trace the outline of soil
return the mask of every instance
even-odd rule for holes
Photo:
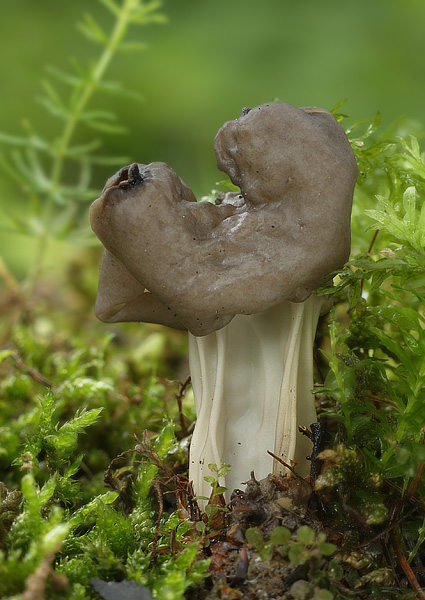
[[[308,479],[290,476],[280,477],[270,476],[258,482],[252,474],[245,491],[235,490],[227,507],[230,512],[217,514],[222,521],[220,532],[209,540],[209,544],[205,549],[205,556],[211,557],[210,576],[202,586],[188,590],[186,600],[321,600],[325,598],[355,598],[360,600],[401,599],[413,598],[412,592],[395,586],[389,569],[376,569],[371,560],[356,563],[352,555],[346,556],[338,549],[335,555],[342,563],[344,576],[337,580],[331,580],[328,574],[328,563],[335,556],[325,557],[312,555],[306,563],[297,566],[274,550],[269,560],[262,559],[256,549],[246,541],[245,532],[250,527],[258,527],[267,541],[275,526],[282,525],[294,532],[302,525],[307,525],[317,533],[325,533],[328,541],[337,542],[344,537],[326,528],[327,520],[323,513],[323,505],[313,491]],[[360,578],[367,572],[374,572],[369,580],[366,574],[364,585],[359,585]],[[366,547],[363,552],[362,557],[369,555]]]
[[[224,518],[221,534],[211,540],[206,552],[211,558],[211,576],[203,587],[190,590],[186,595],[189,600],[269,600],[274,599],[279,600],[308,597],[307,593],[314,591],[314,586],[301,578],[308,572],[308,566],[295,567],[288,561],[277,555],[268,560],[263,560],[255,549],[246,542],[244,531],[250,527],[259,527],[266,541],[276,526],[282,525],[293,531],[302,525],[307,525],[318,532],[324,530],[314,511],[310,508],[312,493],[310,484],[302,478],[278,478],[271,475],[258,482],[252,474],[245,491],[235,490],[232,495],[228,514],[222,513],[219,517]]]

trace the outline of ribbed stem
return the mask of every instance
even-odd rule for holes
[[[314,397],[311,391],[313,384],[313,344],[318,318],[326,300],[312,295],[308,300],[302,303],[283,302],[275,307],[254,315],[238,315],[223,329],[203,337],[189,336],[189,359],[197,413],[198,417],[191,445],[189,478],[193,481],[196,494],[209,497],[211,486],[202,479],[210,474],[208,463],[215,463],[219,467],[221,462],[230,464],[233,468],[220,484],[228,487],[228,495],[250,477],[251,470],[259,480],[272,472],[279,473],[285,469],[266,452],[271,451],[287,463],[296,462],[298,472],[305,476],[309,471],[309,463],[305,458],[311,452],[310,441],[297,431],[300,424],[309,427],[316,419]]]

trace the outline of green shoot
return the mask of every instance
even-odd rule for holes
[[[99,48],[98,56],[92,65],[83,65],[74,62],[72,72],[65,72],[56,68],[49,68],[50,79],[44,81],[41,102],[53,118],[60,121],[62,127],[55,139],[47,140],[26,121],[24,136],[0,134],[0,142],[14,149],[8,155],[0,157],[0,164],[5,172],[21,187],[27,198],[28,211],[23,219],[12,213],[7,214],[13,231],[37,238],[38,246],[26,284],[30,292],[42,271],[50,240],[56,239],[82,242],[87,236],[85,230],[77,229],[81,214],[81,204],[94,199],[98,192],[90,187],[93,165],[123,164],[125,157],[105,157],[98,153],[102,139],[95,138],[85,143],[78,143],[78,132],[83,127],[102,133],[121,133],[125,130],[118,122],[115,114],[109,111],[90,109],[92,99],[96,92],[126,96],[136,96],[124,88],[120,82],[106,80],[105,76],[114,57],[118,53],[138,51],[145,49],[145,45],[127,39],[130,27],[164,22],[165,18],[160,11],[161,2],[157,0],[99,0],[114,21],[108,32],[87,12],[79,26],[81,33]],[[58,92],[55,81],[68,88],[66,94]],[[70,168],[75,174],[70,178]]]

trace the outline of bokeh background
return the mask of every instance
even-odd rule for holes
[[[171,165],[193,189],[198,197],[208,192],[222,176],[216,169],[212,143],[215,133],[226,120],[237,118],[242,107],[277,99],[301,106],[316,105],[330,109],[342,99],[347,99],[343,109],[353,121],[371,118],[378,111],[382,113],[384,127],[401,116],[407,116],[421,125],[425,123],[425,0],[320,0],[164,0],[163,12],[168,16],[168,24],[134,29],[134,39],[148,42],[147,52],[119,56],[107,75],[143,95],[145,101],[98,96],[95,106],[113,109],[127,129],[127,134],[104,136],[103,154],[127,155],[131,161],[146,162],[161,160]],[[3,50],[0,65],[0,131],[12,134],[20,133],[23,120],[28,118],[44,137],[54,136],[61,127],[38,102],[46,64],[68,70],[72,57],[84,62],[98,55],[99,49],[80,35],[75,25],[88,10],[108,29],[109,15],[96,0],[77,0],[59,2],[55,0],[1,0],[0,34]],[[1,231],[0,252],[18,278],[23,272],[32,250],[31,240]],[[27,211],[20,189],[0,171],[0,217],[5,224],[4,210]],[[94,174],[93,187],[101,188],[112,169],[100,166]],[[81,129],[80,142],[89,135]],[[9,148],[1,146],[0,151],[7,154]]]

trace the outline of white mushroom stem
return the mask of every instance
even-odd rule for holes
[[[297,463],[296,469],[302,476],[309,473],[309,462],[305,459],[311,453],[311,442],[297,430],[300,425],[308,427],[317,420],[313,393],[313,344],[319,316],[327,302],[325,298],[312,295],[305,301],[298,303],[285,301],[267,310],[251,315],[238,315],[224,328],[202,337],[189,336],[189,357],[197,420],[191,444],[189,477],[193,482],[196,495],[209,497],[212,488],[203,478],[211,474],[208,464],[213,463],[219,466],[222,461],[231,465],[231,472],[219,482],[228,488],[227,497],[254,473],[257,479],[283,472],[285,468],[268,454],[268,449],[288,464]]]

